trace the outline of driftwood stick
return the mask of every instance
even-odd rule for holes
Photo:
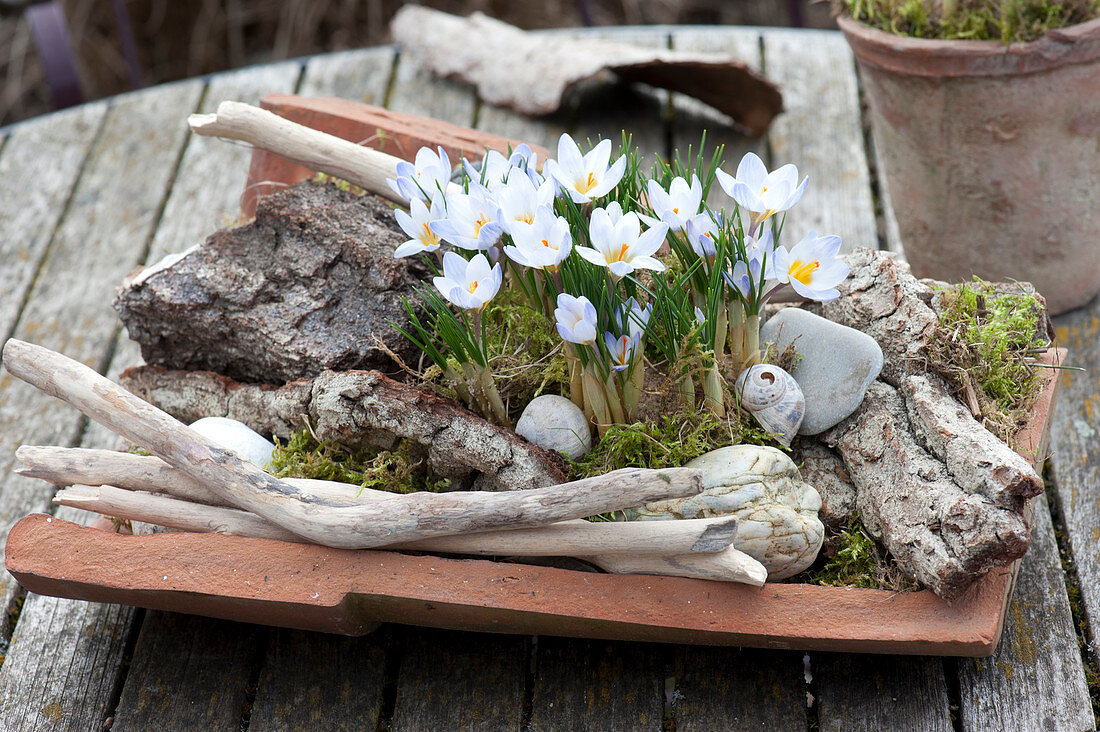
[[[725,553],[736,532],[736,520],[727,518],[661,522],[604,522],[570,521],[543,527],[432,538],[383,547],[388,550],[410,550],[430,552],[503,556],[595,556],[594,563],[626,562],[626,556],[665,556],[695,553],[715,555]],[[179,530],[203,533],[214,532],[292,542],[303,542],[302,538],[248,512],[226,507],[197,504],[163,495],[131,491],[108,485],[90,486],[78,484],[59,491],[54,498],[55,503],[120,518],[147,522]]]
[[[732,581],[763,587],[767,579],[767,569],[759,562],[747,554],[731,547],[720,552],[704,554],[699,553],[693,554],[663,555],[650,554],[629,556],[625,555],[590,557],[584,558],[608,572],[620,574],[646,574],[676,576],[713,580]]]
[[[299,490],[226,450],[77,361],[42,347],[11,338],[3,348],[4,361],[10,373],[50,395],[62,398],[107,428],[145,448],[208,487],[235,506],[246,509],[318,544],[347,548],[370,548],[405,541],[501,528],[524,528],[637,506],[654,501],[699,494],[703,487],[700,471],[683,468],[659,470],[621,469],[604,475],[547,488],[498,493],[468,492],[400,495],[361,505],[320,505],[299,500]]]
[[[397,177],[396,168],[399,158],[290,121],[269,111],[240,102],[223,101],[214,114],[191,114],[187,120],[191,130],[198,135],[218,137],[242,141],[275,154],[311,169],[318,170],[348,181],[386,199],[402,204],[408,203],[390,188],[385,180]]]
[[[79,493],[62,493],[66,500],[89,500],[93,487],[104,486],[108,491],[95,498],[103,513],[118,517],[157,523],[158,510],[167,518],[193,515],[199,517],[197,524],[162,523],[172,528],[194,531],[221,531],[207,526],[230,526],[242,521],[248,532],[241,535],[301,542],[300,537],[241,510],[227,507],[225,501],[156,457],[100,450],[73,448],[23,446],[17,450],[17,459],[30,466],[18,469],[19,474],[67,486],[83,486]],[[392,548],[453,553],[528,556],[577,556],[589,554],[716,552],[726,549],[736,536],[736,522],[728,517],[661,522],[594,522],[571,520],[528,529],[510,529],[427,539],[386,546]],[[334,497],[357,503],[381,500],[394,495],[343,483],[306,479],[285,479],[289,484],[324,497]],[[135,491],[170,499],[174,502],[148,502]],[[183,509],[173,503],[184,503],[195,508]],[[134,510],[146,511],[140,515],[129,515]],[[95,473],[97,465],[107,468]],[[125,501],[112,505],[109,500]]]

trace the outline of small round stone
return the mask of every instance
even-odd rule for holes
[[[854,412],[861,404],[867,391],[883,368],[883,350],[873,338],[862,332],[796,307],[782,309],[762,326],[760,336],[762,342],[774,343],[776,352],[781,354],[791,342],[800,359],[789,371],[801,388],[805,401],[805,412],[798,433],[802,435],[818,434],[834,426]]]
[[[557,451],[572,459],[577,459],[592,449],[592,435],[583,411],[567,398],[555,395],[542,395],[532,400],[524,410],[516,424],[516,432],[534,444],[545,449]]]
[[[275,445],[240,421],[222,417],[204,417],[189,425],[192,429],[224,448],[234,451],[242,458],[262,468],[271,461]]]

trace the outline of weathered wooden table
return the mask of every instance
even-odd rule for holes
[[[1033,548],[1023,563],[1001,646],[993,658],[981,660],[766,651],[488,635],[388,626],[365,638],[352,639],[28,595],[5,572],[0,581],[6,651],[0,670],[0,727],[5,730],[401,729],[551,729],[1092,730],[1094,719],[1087,678],[1096,678],[1093,630],[1100,626],[1100,420],[1100,301],[1057,319],[1059,340],[1089,373],[1066,373],[1053,428],[1047,498],[1037,504]],[[0,332],[60,350],[112,375],[140,359],[110,307],[115,285],[133,268],[189,246],[235,218],[250,150],[187,134],[184,118],[228,98],[254,102],[270,91],[347,97],[489,130],[553,147],[558,133],[617,136],[626,127],[645,151],[658,154],[697,141],[702,128],[727,145],[732,164],[749,148],[777,163],[793,161],[811,177],[811,187],[790,218],[789,228],[840,234],[848,245],[895,247],[888,202],[878,183],[873,144],[864,134],[858,79],[847,47],[838,33],[727,28],[649,28],[614,30],[615,37],[639,44],[733,52],[766,71],[783,89],[787,109],[765,140],[749,141],[729,131],[722,118],[691,100],[648,89],[600,88],[554,118],[532,121],[479,103],[468,89],[432,79],[391,48],[374,48],[258,67],[175,83],[91,104],[0,130]],[[112,439],[73,410],[4,375],[0,377],[0,540],[21,515],[52,509],[48,487],[10,473],[17,443],[108,446]],[[76,512],[61,508],[56,515],[82,521]]]

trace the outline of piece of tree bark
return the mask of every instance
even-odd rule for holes
[[[1042,493],[1043,483],[1041,478],[1024,458],[982,426],[964,406],[951,395],[948,385],[940,377],[930,374],[906,377],[901,386],[912,428],[920,444],[944,463],[957,484],[966,487],[968,492],[982,495],[1001,508],[1021,512],[1026,500]]]
[[[782,110],[782,96],[776,86],[742,62],[722,55],[645,48],[599,39],[535,36],[478,12],[464,18],[409,4],[397,12],[390,27],[398,44],[436,74],[474,84],[482,100],[530,115],[544,115],[557,111],[570,88],[609,69],[626,81],[636,81],[688,94],[729,115],[757,137],[765,132],[773,118]]]
[[[127,370],[121,377],[122,384],[132,392],[188,424],[203,416],[223,416],[237,419],[262,434],[272,434],[284,440],[302,426],[302,417],[306,416],[316,437],[353,448],[366,447],[392,448],[401,437],[422,445],[435,474],[451,479],[454,487],[494,490],[524,489],[557,484],[565,479],[562,459],[473,414],[455,401],[388,378],[377,372],[325,372],[313,380],[293,382],[277,389],[266,385],[244,384],[207,372],[172,371],[146,366]]]
[[[627,508],[662,499],[698,494],[703,489],[700,472],[683,468],[652,470],[625,469],[567,484],[526,491],[487,493],[408,494],[357,506],[334,505],[322,511],[297,499],[297,490],[200,435],[153,406],[132,395],[88,367],[42,347],[12,339],[3,346],[4,361],[10,373],[52,396],[62,398],[107,428],[145,448],[212,489],[228,501],[323,545],[347,548],[365,548],[428,537],[507,527],[522,528]]]
[[[594,522],[576,520],[525,529],[513,529],[437,537],[379,547],[384,549],[499,556],[564,556],[639,555],[714,554],[728,549],[736,533],[737,519],[723,518],[664,522]],[[251,513],[230,507],[196,503],[160,494],[122,489],[115,486],[74,484],[57,492],[53,503],[91,511],[116,518],[141,521],[179,530],[203,533],[212,532],[301,543],[302,538]],[[367,500],[381,500],[376,494]]]
[[[393,258],[394,248],[407,238],[395,222],[391,207],[371,196],[357,196],[333,185],[305,182],[262,199],[255,221],[245,226],[217,231],[203,244],[132,274],[123,281],[114,303],[132,340],[139,343],[145,362],[171,368],[214,371],[247,381],[274,384],[316,375],[327,369],[379,368],[392,371],[398,369],[389,355],[374,347],[379,341],[403,359],[414,363],[420,352],[393,327],[409,327],[401,298],[415,299],[414,289],[431,274],[417,261]]]
[[[824,435],[827,443],[839,452],[857,490],[857,505],[867,530],[884,544],[904,571],[948,601],[961,595],[973,581],[993,567],[1006,565],[1024,555],[1030,543],[1028,524],[1020,513],[999,507],[981,495],[968,493],[956,484],[946,467],[922,448],[911,428],[904,400],[897,390],[876,380],[858,411]]]
[[[807,437],[803,436],[795,443],[791,457],[798,466],[802,479],[807,483],[815,487],[821,497],[822,503],[819,513],[820,519],[831,532],[835,533],[847,526],[856,508],[857,489],[853,484],[840,456],[826,446],[816,437]]]

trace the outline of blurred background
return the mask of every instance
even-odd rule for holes
[[[115,94],[134,88],[253,64],[389,42],[388,27],[393,13],[404,3],[397,0],[101,0],[0,0],[0,126],[45,113],[59,106]],[[542,0],[533,3],[510,0],[422,0],[421,4],[462,15],[478,10],[525,29],[553,27],[660,24],[712,24],[835,27],[828,2],[817,0]],[[47,68],[68,83],[47,84]]]

